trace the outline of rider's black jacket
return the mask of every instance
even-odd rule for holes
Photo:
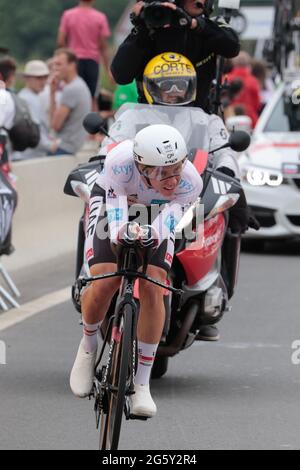
[[[192,30],[187,28],[173,27],[156,30],[150,34],[148,29],[142,24],[134,28],[131,33],[120,46],[112,62],[111,71],[117,83],[126,85],[136,79],[138,84],[140,102],[146,102],[142,88],[143,71],[150,60],[157,55],[164,52],[174,52],[182,54],[191,60],[197,70],[198,85],[196,105],[208,111],[208,99],[212,80],[216,78],[216,66],[217,54],[227,58],[232,58],[238,55],[240,50],[240,45],[238,36],[232,28],[222,19],[218,17],[215,21],[203,17],[198,29]]]

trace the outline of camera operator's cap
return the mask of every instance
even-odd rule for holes
[[[190,103],[196,99],[197,83],[197,73],[191,61],[181,54],[170,52],[166,52],[154,57],[147,65],[144,71],[143,82],[143,87],[145,96],[149,104],[160,104],[185,105]],[[176,102],[165,101],[163,97],[165,93],[169,93],[173,96],[177,89],[178,101]]]
[[[32,60],[27,63],[24,70],[23,74],[26,78],[26,76],[35,77],[44,77],[49,76],[50,72],[48,66],[45,62],[38,60]]]

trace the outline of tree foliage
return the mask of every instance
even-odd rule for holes
[[[1,20],[0,37],[0,47],[7,47],[16,58],[23,61],[33,58],[47,58],[51,56],[56,44],[56,39],[60,18],[64,10],[73,7],[77,4],[77,0],[29,0],[25,1],[15,0],[0,0],[0,16]],[[96,8],[107,14],[111,27],[113,29],[127,4],[127,0],[96,0]]]

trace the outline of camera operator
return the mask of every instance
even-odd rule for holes
[[[209,95],[212,81],[216,78],[216,63],[218,55],[228,58],[237,56],[240,49],[239,38],[233,29],[221,18],[216,18],[214,21],[208,18],[212,11],[213,0],[175,0],[168,2],[155,2],[148,0],[145,2],[139,1],[134,5],[131,16],[131,20],[135,26],[131,33],[120,46],[113,61],[111,68],[112,73],[117,83],[124,84],[137,80],[140,102],[146,103],[142,85],[143,72],[147,63],[154,57],[160,53],[173,51],[188,57],[196,68],[198,85],[195,105],[207,111],[209,106]]]

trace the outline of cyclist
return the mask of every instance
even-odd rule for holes
[[[171,126],[159,124],[149,126],[137,133],[134,141],[126,140],[109,152],[106,159],[104,169],[93,188],[90,201],[90,218],[87,231],[86,252],[92,277],[117,270],[114,248],[122,238],[125,244],[128,222],[128,205],[140,204],[158,209],[158,214],[150,219],[149,237],[144,243],[158,245],[157,250],[151,258],[147,271],[148,275],[164,283],[172,263],[174,248],[174,229],[188,206],[196,201],[203,187],[202,179],[191,162],[187,160],[187,146],[180,132]],[[156,406],[151,396],[149,385],[151,371],[162,333],[165,320],[165,310],[163,298],[164,290],[141,279],[139,283],[140,297],[140,309],[138,327],[138,366],[135,381],[135,393],[132,397],[131,414],[151,417],[156,414]],[[91,393],[97,348],[97,334],[100,323],[104,318],[112,299],[121,284],[117,277],[99,282],[92,283],[83,293],[81,302],[84,327],[84,333],[70,378],[71,389],[76,396],[85,397]],[[102,228],[108,226],[109,238]]]

